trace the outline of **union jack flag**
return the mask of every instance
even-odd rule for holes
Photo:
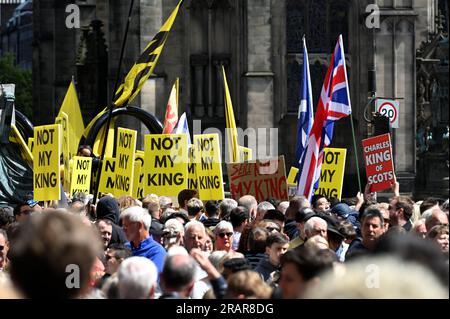
[[[313,126],[311,130],[306,149],[303,154],[299,169],[300,173],[297,189],[297,195],[302,195],[311,200],[313,194],[318,187],[320,176],[324,148],[331,144],[333,134],[334,122],[344,117],[348,116],[351,112],[351,107],[344,53],[342,35],[340,35],[333,54],[325,78],[316,112]]]

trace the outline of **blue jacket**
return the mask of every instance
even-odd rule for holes
[[[138,256],[145,257],[151,260],[155,264],[158,271],[158,274],[162,272],[165,258],[166,252],[162,245],[153,240],[152,236],[149,237],[142,241],[140,243],[139,247],[134,247],[132,242],[127,242],[126,245],[131,248],[133,256]]]

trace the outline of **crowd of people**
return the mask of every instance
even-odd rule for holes
[[[176,198],[151,194],[139,200],[129,196],[115,197],[106,193],[93,205],[91,196],[79,193],[72,197],[68,208],[58,208],[29,199],[13,207],[0,207],[0,298],[151,298],[191,298],[195,299],[228,298],[286,299],[297,298],[448,298],[449,274],[449,248],[448,199],[430,198],[417,202],[399,193],[399,186],[396,182],[392,188],[394,195],[388,203],[377,203],[366,187],[365,193],[340,201],[316,195],[309,201],[300,195],[281,202],[271,199],[258,203],[251,194],[235,199],[201,201],[196,190],[182,190]]]

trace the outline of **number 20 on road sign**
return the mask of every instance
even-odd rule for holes
[[[382,99],[377,99],[376,102],[376,112],[380,113],[380,114],[389,118],[390,119],[390,123],[392,128],[399,128],[399,103],[398,101]]]

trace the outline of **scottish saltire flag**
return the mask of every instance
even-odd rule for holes
[[[191,145],[190,133],[187,120],[186,113],[183,113],[180,117],[177,124],[174,129],[173,128],[172,134],[180,134],[185,133],[189,136],[187,138],[188,142],[188,145]]]
[[[334,122],[339,119],[348,116],[351,112],[351,108],[347,74],[346,70],[342,36],[340,35],[333,54],[325,78],[317,108],[313,126],[311,130],[309,139],[301,160],[299,169],[300,173],[297,190],[297,195],[302,195],[310,200],[316,188],[317,189],[320,176],[323,153],[323,149],[331,144],[333,134]]]
[[[307,141],[314,121],[313,118],[313,102],[311,85],[308,54],[305,39],[303,36],[303,44],[304,48],[303,53],[303,71],[301,91],[300,101],[298,113],[297,138],[296,149],[295,165],[298,167],[304,151],[306,147]]]

